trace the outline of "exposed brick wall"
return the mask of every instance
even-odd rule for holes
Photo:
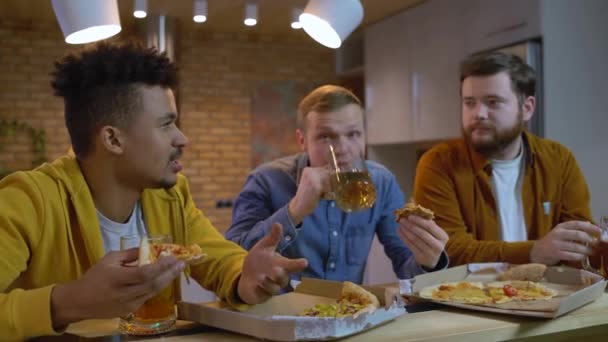
[[[192,29],[181,28],[178,40],[177,59],[180,68],[178,98],[181,121],[184,132],[191,140],[184,156],[186,167],[185,173],[189,176],[194,198],[219,230],[230,226],[230,209],[215,209],[215,200],[221,198],[233,198],[239,191],[251,167],[251,138],[250,117],[251,97],[255,84],[261,81],[283,81],[322,82],[330,80],[333,74],[333,52],[313,42],[303,33],[284,36],[273,36],[249,34],[207,33],[204,28]]]
[[[52,62],[62,56],[69,46],[64,42],[57,23],[45,22],[33,24],[25,21],[11,22],[2,20],[0,24],[0,118],[5,119],[22,121],[37,129],[44,129],[46,136],[46,150],[48,159],[52,159],[66,152],[69,146],[69,140],[63,119],[63,104],[61,100],[53,95],[50,86],[50,78],[49,74],[52,69]],[[4,147],[0,154],[0,165],[5,168],[16,169],[31,168],[33,158],[33,149],[30,138],[26,133],[18,132],[16,136],[2,138],[0,142]]]
[[[239,191],[251,166],[250,121],[250,102],[253,86],[261,81],[296,81],[320,83],[331,80],[333,73],[333,53],[310,40],[305,34],[271,35],[212,33],[205,32],[204,25],[194,29],[188,25],[179,29],[176,52],[180,81],[177,92],[181,126],[190,141],[183,158],[184,173],[189,177],[194,200],[218,229],[223,230],[229,226],[231,209],[215,209],[215,200],[233,198]],[[53,62],[72,47],[64,43],[57,22],[35,23],[0,21],[0,118],[22,120],[37,128],[44,128],[47,138],[47,159],[51,160],[65,153],[69,147],[69,140],[63,119],[63,103],[53,95],[49,83]],[[22,135],[7,140],[0,138],[4,148],[0,153],[0,165],[22,170],[31,166],[32,154],[28,136]],[[120,36],[126,36],[127,29]]]

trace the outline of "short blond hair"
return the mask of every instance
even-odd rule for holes
[[[349,104],[355,104],[362,108],[361,102],[359,99],[353,92],[343,87],[335,85],[324,85],[315,89],[301,100],[298,107],[297,120],[297,127],[302,130],[305,130],[306,126],[305,122],[307,115],[311,112],[325,113],[337,110]]]

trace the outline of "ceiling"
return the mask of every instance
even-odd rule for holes
[[[244,8],[247,0],[208,0],[208,21],[201,24],[195,24],[192,20],[192,0],[148,0],[148,15],[163,14],[176,17],[183,23],[198,25],[211,31],[232,32],[246,31],[264,33],[277,33],[283,30],[290,30],[291,14],[292,8],[305,6],[308,0],[257,0],[258,6],[258,25],[254,27],[246,27],[243,23]],[[51,0],[0,0],[0,19],[51,20],[56,20],[52,9]],[[360,0],[364,8],[363,26],[374,22],[420,3],[425,0]],[[118,0],[122,24],[129,24],[137,20],[132,16],[134,0]]]

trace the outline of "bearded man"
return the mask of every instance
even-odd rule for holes
[[[539,263],[554,265],[564,261],[577,263],[591,255],[600,229],[591,223],[590,194],[583,175],[572,153],[561,144],[538,137],[526,131],[526,124],[532,117],[536,102],[535,96],[536,78],[534,70],[515,55],[494,52],[469,58],[461,64],[462,138],[435,146],[422,157],[417,167],[414,196],[418,203],[432,210],[436,216],[435,222],[449,234],[446,250],[452,265],[479,262]]]

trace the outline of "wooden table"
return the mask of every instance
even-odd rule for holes
[[[557,319],[547,320],[486,313],[442,307],[436,310],[407,314],[388,324],[345,339],[351,341],[493,341],[515,339],[556,342],[569,340],[576,341],[608,341],[608,293],[604,293],[598,300]],[[184,322],[179,322],[178,329],[173,336],[164,336],[161,341],[251,341],[256,339],[234,333]],[[116,335],[117,320],[91,320],[69,326],[68,331],[72,336],[95,337],[99,341],[111,341],[132,340],[132,338]],[[145,341],[158,340],[158,338],[151,339],[136,339]]]

